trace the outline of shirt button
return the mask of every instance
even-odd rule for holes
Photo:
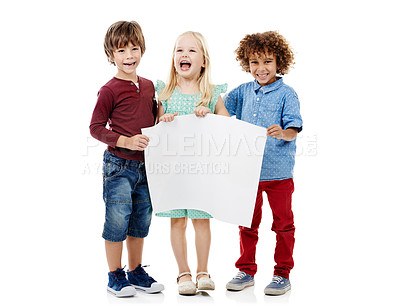
[[[132,83],[131,81],[131,85],[134,85],[133,81]]]
[[[141,91],[139,90],[135,91],[138,93]]]
[[[256,115],[258,114],[253,114],[254,117],[258,116]]]
[[[261,99],[257,98],[257,102],[258,101]]]

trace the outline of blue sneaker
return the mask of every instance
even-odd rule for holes
[[[264,293],[267,295],[282,295],[284,294],[291,289],[291,287],[290,280],[286,278],[279,276],[273,276],[272,282],[264,289]]]
[[[135,270],[127,272],[129,282],[137,289],[143,291],[147,293],[155,293],[160,292],[164,289],[164,285],[159,283],[146,273],[140,263],[136,268]]]
[[[124,270],[120,268],[119,267],[116,271],[110,272],[108,273],[109,277],[109,281],[107,289],[110,293],[117,297],[126,297],[133,296],[137,293],[136,292],[135,288],[127,281]]]
[[[242,271],[240,271],[232,280],[228,282],[226,286],[227,290],[235,291],[239,291],[244,289],[246,287],[253,286],[254,284],[254,277]]]

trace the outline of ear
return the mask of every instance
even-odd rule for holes
[[[110,56],[107,58],[110,63],[114,65],[115,65],[114,57],[112,56]]]

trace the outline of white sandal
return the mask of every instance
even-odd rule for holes
[[[178,287],[178,291],[180,295],[192,295],[196,294],[197,289],[196,286],[193,281],[189,281],[179,282],[179,279],[184,276],[187,275],[188,275],[192,276],[190,272],[184,272],[180,274],[179,275],[177,278]]]
[[[205,272],[199,272],[196,277],[197,287],[200,290],[215,290],[215,285],[209,273]],[[209,277],[202,277],[198,278],[199,275],[206,275]]]

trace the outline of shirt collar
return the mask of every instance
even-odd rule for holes
[[[261,86],[257,81],[256,78],[253,82],[253,89],[256,93],[257,92],[261,89],[261,91],[265,94],[269,92],[273,91],[279,88],[283,85],[283,79],[284,78],[276,76],[277,80],[273,83],[265,86]]]

